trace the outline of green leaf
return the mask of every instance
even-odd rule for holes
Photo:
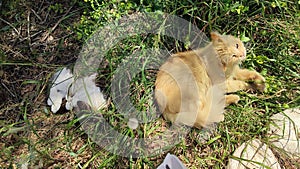
[[[250,38],[245,36],[245,34],[242,34],[241,39],[242,42],[246,42],[250,41]]]

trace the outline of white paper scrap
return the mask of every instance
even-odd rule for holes
[[[81,78],[76,79],[72,85],[70,87],[69,92],[67,98],[66,109],[71,110],[75,107],[78,107],[77,103],[79,102],[77,101],[81,101],[87,104],[94,110],[98,110],[106,105],[106,100],[105,100],[103,95],[100,90],[100,88],[96,86],[95,81],[96,77],[97,73]]]
[[[68,89],[70,85],[73,81],[74,80],[73,75],[69,69],[65,68],[63,68],[63,69],[55,73],[52,78],[52,84],[50,90],[49,99],[48,97],[47,103],[50,107],[51,105],[51,110],[54,114],[55,113],[60,109],[62,103],[62,99],[65,98],[66,95],[68,91]]]

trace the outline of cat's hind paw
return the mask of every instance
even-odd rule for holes
[[[234,94],[229,94],[231,95],[225,95],[226,106],[230,105],[231,104],[237,104],[240,99],[240,97],[239,96]]]

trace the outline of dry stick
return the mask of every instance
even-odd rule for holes
[[[28,11],[27,20],[27,36],[29,45],[28,43],[28,45],[31,52],[33,51],[31,47],[32,46],[30,32],[30,17],[31,11]]]
[[[17,39],[16,37],[14,41],[13,42],[12,47],[14,47],[18,40],[19,40],[21,36],[20,32],[17,37]],[[23,31],[22,30],[22,25],[20,25],[18,33],[19,32]]]
[[[32,38],[43,32],[42,30],[33,34],[28,37],[26,37],[20,40],[19,43],[20,43],[28,39],[28,38]]]
[[[35,104],[38,100],[41,95],[44,91],[45,90],[46,90],[48,83],[45,83],[42,87],[42,88],[35,99],[34,99],[33,103]],[[49,81],[49,78],[47,78],[47,81]]]
[[[13,51],[15,50],[11,49],[13,47],[9,46],[0,44],[0,47],[4,50],[9,50],[7,51],[11,52],[19,57],[21,57],[23,59],[28,60],[28,58],[26,58],[23,54],[18,51]],[[4,64],[3,62],[2,64]]]
[[[217,16],[214,18],[209,22],[207,22],[207,24],[203,26],[203,28],[199,31],[201,32],[197,33],[197,37],[200,33],[204,32],[204,31],[209,24],[214,22],[219,16]],[[196,40],[198,39],[196,38],[194,38],[191,42],[192,45],[195,41]],[[203,21],[201,18],[197,17],[199,20]]]
[[[12,96],[15,98],[16,96],[5,84],[1,82],[1,84],[10,94]]]
[[[50,10],[46,10],[48,11],[45,16],[44,19],[45,20],[43,20],[38,24],[42,25],[45,24],[49,16]]]
[[[214,21],[215,23],[215,20],[220,16],[217,16],[214,18],[205,25],[201,30],[202,33],[210,23],[211,25]]]
[[[20,33],[12,24],[5,20],[1,18],[0,19],[0,20],[4,22],[14,29],[15,32],[19,35],[20,35]]]
[[[73,6],[71,6],[68,10],[58,21],[51,29],[51,30],[47,32],[47,34],[40,40],[43,42],[47,39],[50,34],[51,33],[55,30],[58,25],[63,21],[68,13],[69,13]]]
[[[36,11],[31,8],[32,9],[30,9],[33,13],[40,21],[41,23],[43,21],[41,17],[36,13]]]

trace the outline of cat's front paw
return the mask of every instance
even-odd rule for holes
[[[248,83],[249,82],[258,83],[264,83],[265,82],[265,78],[257,72],[253,71],[252,70],[251,75],[250,73],[248,77],[247,78]]]
[[[253,82],[255,83],[250,83],[250,85],[252,88],[261,92],[264,92],[266,87],[265,82]]]
[[[256,72],[253,72],[248,78],[247,83],[249,84],[250,88],[250,89],[257,90],[261,92],[263,92],[264,91],[266,86],[265,83],[265,78],[263,76]]]

